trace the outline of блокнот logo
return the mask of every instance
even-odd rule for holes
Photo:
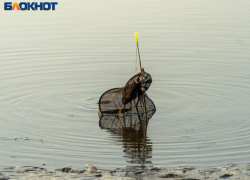
[[[40,3],[36,2],[19,2],[21,3],[13,2],[15,3],[9,2],[5,2],[4,5],[4,10],[9,10],[7,11],[16,10],[14,9],[19,10],[44,10],[46,11],[51,10],[55,10],[55,6],[58,5],[58,2],[38,2]]]

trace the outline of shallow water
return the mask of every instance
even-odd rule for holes
[[[220,166],[230,163],[249,163],[250,153],[250,114],[249,110],[250,64],[250,20],[250,1],[244,0],[239,2],[226,0],[201,2],[196,0],[190,1],[133,1],[95,0],[75,1],[61,0],[55,12],[32,11],[28,12],[6,12],[0,9],[0,109],[0,127],[1,167],[21,165],[40,166],[44,163],[46,168],[51,169],[68,166],[80,169],[87,163],[103,168],[111,168],[135,165],[131,163],[134,156],[130,156],[129,151],[135,152],[138,147],[136,143],[130,142],[118,135],[101,130],[98,125],[97,102],[102,93],[109,89],[124,86],[127,80],[135,73],[135,52],[134,31],[138,31],[142,64],[146,71],[152,75],[153,82],[147,93],[155,103],[157,111],[150,121],[147,134],[148,157],[145,165],[172,167],[183,165],[199,167]]]

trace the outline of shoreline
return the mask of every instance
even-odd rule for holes
[[[222,167],[205,168],[205,169],[189,167],[181,167],[183,166],[172,168],[163,168],[151,166],[142,168],[138,166],[130,167],[118,168],[111,170],[99,169],[94,166],[90,165],[82,169],[77,170],[69,167],[65,167],[58,169],[52,170],[48,170],[42,167],[24,166],[7,167],[0,170],[0,180],[17,179],[30,179],[28,180],[37,179],[49,179],[53,180],[74,179],[79,179],[83,180],[88,179],[95,179],[106,180],[113,179],[130,180],[143,179],[147,180],[152,179],[161,179],[165,178],[169,179],[186,180],[191,180],[210,179],[208,180],[217,179],[250,179],[250,163],[246,163],[244,164],[228,164],[228,166]]]

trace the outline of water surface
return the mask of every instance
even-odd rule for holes
[[[162,0],[152,1],[135,1],[93,0],[77,1],[61,0],[58,5],[56,11],[42,12],[38,11],[22,12],[17,11],[9,12],[0,10],[0,122],[1,167],[20,165],[40,166],[45,163],[46,168],[53,169],[65,166],[81,168],[88,163],[103,168],[110,168],[137,165],[131,162],[137,153],[128,154],[129,149],[133,152],[137,148],[136,143],[120,136],[100,129],[98,122],[98,99],[104,91],[112,88],[124,86],[126,82],[135,72],[135,50],[134,31],[138,31],[142,63],[146,71],[152,75],[153,82],[147,93],[155,104],[157,109],[148,126],[147,138],[148,156],[145,165],[172,167],[183,165],[199,167],[220,166],[230,163],[246,163],[250,157],[250,100],[250,59],[250,1],[244,0],[239,2],[229,0],[215,1],[166,1]]]

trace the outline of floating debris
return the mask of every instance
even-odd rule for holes
[[[85,167],[89,169],[86,171],[91,172],[96,172],[97,170],[96,166],[94,166],[90,164],[86,164]]]
[[[223,174],[219,177],[222,178],[227,178],[233,175],[234,174]]]
[[[62,172],[70,173],[75,172],[72,168],[66,167],[62,168],[61,169]]]
[[[94,166],[90,164],[86,164],[85,167],[88,168],[93,168],[97,169],[96,166]]]
[[[153,171],[157,171],[157,172],[161,171],[161,168],[155,167],[154,167],[149,170]]]
[[[164,178],[183,178],[184,176],[178,174],[168,173],[170,174],[165,174],[159,177]]]
[[[34,140],[27,137],[14,138],[4,137],[0,137],[0,140],[16,140],[14,141],[20,140],[24,141],[29,140]]]

